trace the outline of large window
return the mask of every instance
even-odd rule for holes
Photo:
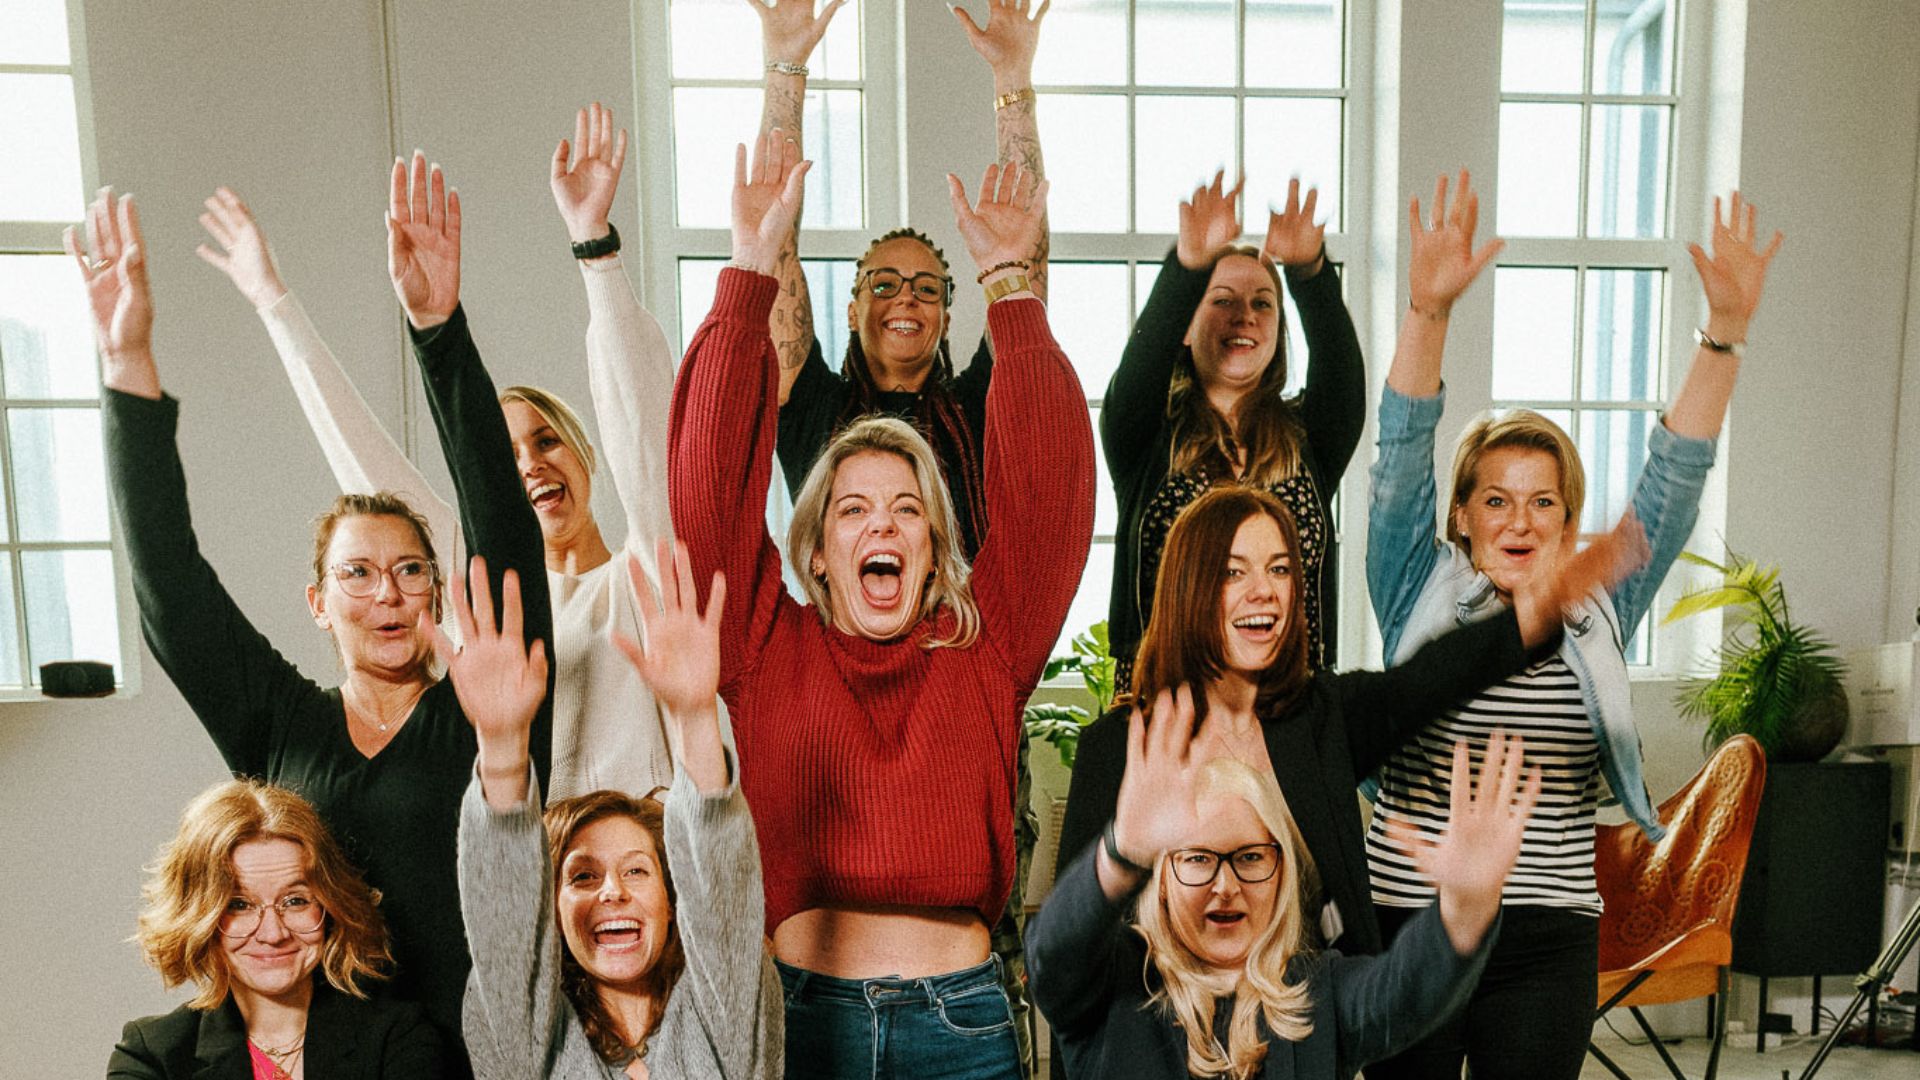
[[[40,663],[65,659],[99,660],[121,667],[123,635],[100,427],[98,367],[83,286],[60,241],[61,230],[83,218],[84,178],[91,171],[83,142],[73,27],[64,0],[11,0],[0,45],[0,145],[7,147],[8,167],[0,173],[0,503],[0,698],[33,695]]]

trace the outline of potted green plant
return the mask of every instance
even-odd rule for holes
[[[1072,653],[1052,658],[1045,667],[1043,680],[1051,680],[1070,672],[1079,673],[1096,706],[1092,712],[1079,705],[1051,703],[1029,703],[1024,712],[1025,731],[1029,739],[1037,738],[1055,747],[1068,770],[1073,767],[1081,730],[1109,709],[1115,696],[1115,661],[1111,654],[1107,623],[1102,620],[1070,640]]]
[[[1679,558],[1720,574],[1720,582],[1688,590],[1673,606],[1663,622],[1670,623],[1709,610],[1727,610],[1733,624],[1715,655],[1717,674],[1688,680],[1676,698],[1682,715],[1706,722],[1705,742],[1713,746],[1738,733],[1753,735],[1775,761],[1814,761],[1827,756],[1844,735],[1849,711],[1843,681],[1846,668],[1824,636],[1792,619],[1777,565],[1765,567],[1740,554],[1729,552],[1724,565],[1688,551]]]

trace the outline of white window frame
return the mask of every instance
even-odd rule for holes
[[[8,540],[0,542],[1,572],[11,575],[23,685],[0,685],[0,703],[50,701],[38,684],[38,671],[31,663],[25,572],[20,554],[38,551],[109,551],[114,575],[119,655],[117,697],[137,696],[141,685],[138,613],[117,515],[109,512],[107,541],[23,541],[19,530],[9,425],[11,408],[100,408],[100,397],[11,399],[0,395],[0,485],[4,485]],[[70,62],[64,65],[0,64],[0,73],[70,75],[73,83],[83,199],[98,186],[97,152],[92,112],[83,5],[76,0],[66,0]],[[64,262],[63,231],[71,222],[37,222],[0,220],[0,255],[54,256]]]

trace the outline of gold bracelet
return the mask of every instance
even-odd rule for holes
[[[1036,98],[1032,87],[1024,87],[996,97],[994,107],[996,111],[1000,110],[1023,101],[1032,101]]]
[[[984,287],[985,302],[989,305],[1012,294],[1027,290],[1031,287],[1026,273],[1013,273]]]

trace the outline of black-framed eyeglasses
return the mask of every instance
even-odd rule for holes
[[[433,564],[427,559],[405,559],[384,569],[367,562],[349,561],[335,564],[328,569],[344,593],[352,597],[363,598],[377,594],[382,576],[390,576],[399,592],[410,595],[422,595],[431,591],[434,581]]]
[[[909,277],[890,267],[866,269],[856,287],[863,284],[875,299],[888,299],[898,294],[902,287],[909,288],[917,300],[930,304],[946,304],[951,302],[952,278],[927,272],[919,272]]]
[[[276,912],[283,927],[291,933],[309,933],[319,928],[324,919],[324,908],[316,898],[304,894],[290,894],[270,904],[262,904],[240,897],[234,897],[222,911],[218,923],[219,932],[225,936],[238,939],[250,938],[259,930],[266,910],[270,908]]]
[[[1244,884],[1260,883],[1272,878],[1280,866],[1281,858],[1279,845],[1270,842],[1244,846],[1227,853],[1204,848],[1181,848],[1170,853],[1169,858],[1175,878],[1183,885],[1198,887],[1210,885],[1216,878],[1222,865],[1229,866],[1237,879]]]

